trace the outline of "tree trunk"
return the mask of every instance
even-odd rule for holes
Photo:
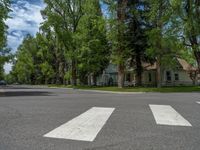
[[[91,86],[91,74],[89,74],[88,77],[88,86]]]
[[[48,85],[48,77],[45,76],[45,85]]]
[[[160,58],[161,57],[157,58],[156,67],[157,68],[156,73],[157,84],[157,88],[160,88],[161,86],[161,65]]]
[[[192,81],[193,85],[196,85],[197,76],[198,76],[197,72],[190,71],[189,74],[190,78]]]
[[[118,41],[119,45],[118,48],[117,52],[118,50],[118,55],[120,59],[124,59],[122,58],[120,57],[123,56],[124,47],[123,43],[125,39],[124,38],[124,31],[121,27],[121,25],[125,23],[126,9],[128,1],[129,0],[119,0],[118,2],[117,19],[119,27],[118,28]],[[119,88],[123,88],[124,86],[124,75],[125,71],[124,60],[121,60],[119,64],[118,65],[118,86]]]
[[[160,5],[159,8],[159,19],[157,21],[157,27],[159,30],[159,35],[157,41],[157,48],[160,52],[161,50],[161,53],[159,54],[158,54],[156,62],[156,67],[157,69],[156,74],[157,84],[157,88],[160,88],[161,86],[161,60],[162,56],[162,49],[163,49],[161,41],[163,37],[162,35],[163,27],[163,22],[161,18],[162,18],[164,10],[163,12],[163,10],[164,0],[160,0],[159,5]]]
[[[92,76],[93,80],[93,86],[96,86],[97,84],[97,77],[95,73],[94,72]]]
[[[194,79],[193,82],[193,86],[197,85],[196,84],[196,79]]]
[[[142,70],[141,57],[139,53],[138,53],[136,57],[136,84],[137,86],[141,86],[142,84]]]
[[[76,86],[77,84],[77,75],[76,72],[77,74],[76,70],[77,72],[76,67],[76,63],[75,59],[72,59],[72,86]]]
[[[194,51],[194,54],[197,62],[198,68],[196,73],[195,74],[195,85],[197,81],[198,84],[198,77],[200,73],[200,52],[198,51]]]
[[[200,51],[194,50],[194,55],[196,59],[198,67],[198,73],[200,73]]]
[[[123,88],[124,86],[124,80],[125,72],[125,68],[123,64],[119,64],[118,67],[118,86],[119,88]]]
[[[138,72],[137,70],[136,75],[136,86],[142,86],[142,72],[140,71]]]
[[[198,38],[199,34],[196,32],[195,27],[197,25],[193,23],[196,22],[192,20],[191,25],[192,26],[185,28],[189,31],[189,35],[188,35],[190,43],[191,43],[191,47],[192,47],[195,58],[198,66],[197,75],[200,73],[200,52],[198,48],[199,46]],[[192,4],[192,3],[194,3],[189,0],[187,0],[186,3],[185,10],[187,14],[187,19],[185,20],[189,20],[192,16],[194,11],[195,12],[197,13],[196,16],[197,18],[199,15],[199,11],[198,9],[200,5],[199,0],[195,1],[194,0],[195,8],[194,8]]]

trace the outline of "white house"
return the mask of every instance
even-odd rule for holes
[[[162,86],[171,86],[188,85],[192,85],[197,84],[197,68],[196,68],[192,66],[186,61],[184,59],[176,58],[176,64],[172,67],[161,67],[161,82]],[[97,79],[97,85],[104,86],[113,85],[117,85],[117,81],[118,75],[117,66],[113,64],[110,64],[104,71],[102,75],[100,75]],[[142,79],[142,85],[147,86],[156,86],[156,70],[157,68],[156,63],[152,64],[148,63],[142,63],[143,68]],[[128,69],[126,70],[125,79],[125,86],[135,86],[136,81],[135,80],[135,73],[134,69]]]

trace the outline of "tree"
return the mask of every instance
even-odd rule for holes
[[[7,27],[5,23],[5,20],[9,17],[8,14],[10,11],[10,1],[8,0],[0,0],[0,48],[1,50],[4,46],[5,48],[6,40],[6,35]]]
[[[172,0],[171,5],[176,15],[176,18],[173,23],[176,24],[173,26],[176,26],[177,30],[176,29],[177,38],[183,42],[183,45],[192,51],[197,63],[198,67],[198,71],[200,72],[200,42],[199,38],[200,32],[200,1],[198,0],[179,0],[177,1],[173,1]]]
[[[104,1],[110,8],[109,25],[109,33],[108,37],[111,43],[112,47],[112,58],[113,62],[117,64],[118,68],[118,87],[121,88],[124,86],[124,81],[126,65],[127,59],[128,59],[130,55],[130,51],[127,47],[126,34],[127,25],[126,24],[126,15],[128,0],[120,0],[116,1],[108,0],[104,0]]]
[[[38,81],[41,85],[41,83],[45,84],[52,83],[56,83],[57,81],[55,77],[57,75],[55,75],[57,71],[56,69],[59,67],[53,65],[55,61],[59,60],[55,58],[54,58],[56,50],[55,52],[54,48],[55,49],[54,43],[55,44],[54,40],[53,39],[52,34],[51,32],[47,32],[43,31],[43,34],[39,33],[37,33],[36,37],[36,41],[38,46],[38,50],[37,55],[39,61],[37,69],[38,71]]]
[[[146,15],[149,11],[149,3],[142,0],[133,0],[128,2],[127,11],[127,17],[126,15],[127,21],[127,36],[126,40],[128,44],[128,48],[130,51],[130,56],[131,60],[129,65],[135,69],[136,77],[136,84],[137,86],[141,86],[142,84],[142,73],[143,71],[142,62],[151,61],[146,54],[146,50],[148,47],[148,42],[147,44],[148,37],[146,33],[148,31],[151,29],[151,25],[149,23],[148,18]]]
[[[109,39],[111,40],[113,50],[112,51],[113,61],[118,64],[118,85],[119,87],[123,87],[124,81],[125,70],[129,64],[131,68],[132,67],[135,68],[136,72],[136,79],[137,85],[141,85],[142,77],[142,61],[147,61],[148,59],[147,55],[146,54],[145,55],[148,44],[147,46],[147,38],[146,31],[147,31],[152,27],[149,24],[148,18],[146,17],[146,13],[149,12],[148,2],[140,0],[136,0],[128,1],[130,0],[116,1],[110,1],[108,0],[104,2],[110,6],[110,8],[112,13],[109,15],[110,25]]]
[[[107,66],[109,62],[110,55],[110,51],[108,45],[108,43],[106,37],[106,23],[101,11],[100,5],[98,0],[87,0],[85,4],[84,9],[85,14],[82,18],[80,22],[79,29],[79,35],[80,41],[82,41],[80,46],[79,63],[79,76],[81,80],[83,83],[87,83],[87,78],[92,76],[93,80],[95,86],[96,84],[96,78],[98,74],[102,73],[102,72]],[[90,85],[90,81],[88,84]]]
[[[10,1],[8,0],[0,0],[0,80],[3,79],[3,75],[4,69],[3,70],[4,63],[8,61],[10,57],[9,55],[10,51],[11,50],[7,48],[6,45],[7,40],[6,36],[7,28],[8,28],[5,23],[5,20],[9,17],[8,14],[10,11]]]
[[[65,79],[64,78],[67,67],[67,61],[65,57],[65,52],[66,54],[65,48],[62,42],[60,42],[58,37],[54,30],[53,32],[50,27],[46,24],[43,24],[40,29],[40,33],[37,34],[36,39],[38,42],[39,47],[38,52],[38,56],[41,61],[40,65],[40,70],[43,75],[43,81],[45,80],[46,83],[63,84],[65,83]],[[46,68],[45,67],[45,66],[49,68],[48,69]],[[42,68],[44,69],[41,70],[41,67]],[[51,75],[50,73],[51,71]]]
[[[32,84],[35,78],[34,67],[34,55],[36,51],[35,46],[35,42],[33,38],[29,35],[27,35],[27,36],[24,40],[22,44],[19,47],[16,56],[17,59],[13,67],[13,71],[16,76],[17,80],[17,82],[21,83]]]
[[[118,58],[118,87],[121,88],[124,86],[125,67],[126,58],[127,56],[126,43],[124,35],[125,27],[125,21],[126,15],[125,17],[126,11],[128,0],[119,0],[117,4],[117,13],[118,31],[117,29],[118,35],[118,44],[117,49],[115,53],[115,54]]]
[[[162,62],[165,62],[170,54],[174,53],[170,51],[172,50],[172,48],[168,46],[168,43],[172,42],[174,38],[171,37],[167,34],[170,27],[171,27],[170,23],[170,19],[172,14],[172,10],[170,6],[170,1],[168,0],[152,0],[149,2],[150,6],[150,11],[148,12],[148,16],[151,24],[153,28],[149,31],[147,32],[149,39],[149,51],[148,49],[149,56],[150,56],[156,60],[157,73],[156,75],[157,83],[157,87],[161,87],[161,68]]]
[[[68,53],[71,59],[72,85],[76,85],[77,83],[77,52],[78,50],[77,45],[78,41],[76,37],[78,27],[79,23],[80,20],[83,15],[83,6],[84,0],[67,0],[63,1],[51,0],[44,0],[47,5],[44,11],[43,12],[43,17],[47,19],[46,22],[49,26],[50,25],[57,35],[58,39],[58,42],[61,42],[64,46]]]

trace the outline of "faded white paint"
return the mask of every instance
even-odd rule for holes
[[[68,122],[62,125],[50,132],[44,135],[44,137],[54,138],[67,139],[85,141],[93,141],[96,137],[99,132],[105,124],[108,119],[113,112],[115,108],[94,107],[93,107],[84,113],[75,118]]]
[[[149,105],[154,116],[156,123],[160,125],[164,125],[179,126],[193,126],[185,119],[169,105]]]
[[[198,104],[200,104],[200,101],[197,101]]]
[[[2,93],[6,91],[4,89],[0,89],[0,93]]]
[[[4,95],[5,91],[4,89],[0,89],[0,94],[1,96]]]

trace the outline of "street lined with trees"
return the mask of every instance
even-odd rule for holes
[[[184,58],[193,65],[197,65],[199,73],[200,67],[200,2],[197,0],[66,0],[62,1],[52,0],[45,0],[46,7],[41,13],[45,21],[40,25],[40,30],[35,37],[27,35],[23,42],[19,47],[16,56],[13,60],[13,68],[9,75],[8,75],[10,82],[15,82],[29,84],[66,84],[76,86],[77,84],[86,85],[91,85],[91,78],[96,86],[97,76],[101,74],[110,63],[116,64],[118,71],[118,87],[124,87],[125,70],[128,67],[134,68],[136,75],[136,86],[142,86],[142,73],[143,71],[142,62],[146,62],[152,64],[156,62],[157,69],[156,73],[157,87],[161,87],[161,70],[162,66],[173,65],[173,60],[177,57]],[[3,1],[5,11],[1,11],[2,29],[0,34],[5,35],[6,31],[6,27],[2,22],[8,17],[9,7],[9,1]],[[10,51],[4,49],[6,36],[1,36],[0,47],[2,50],[0,58]],[[3,61],[0,66],[3,66]]]

